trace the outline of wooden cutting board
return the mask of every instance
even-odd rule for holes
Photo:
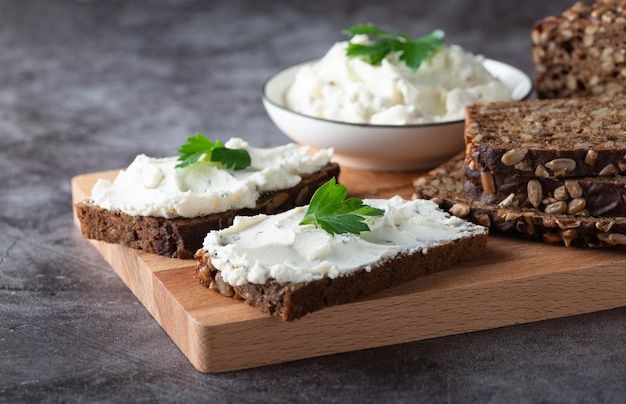
[[[237,301],[200,286],[195,277],[194,261],[167,258],[97,241],[91,242],[197,369],[202,372],[215,373],[369,348],[566,316],[626,306],[626,255],[624,250],[588,250],[567,248],[500,236],[490,236],[486,253],[480,258],[390,289],[354,303],[325,309],[292,322],[284,322]],[[351,197],[387,197],[398,194],[410,199],[412,179],[420,173],[372,172],[343,168],[339,181],[348,187]],[[87,198],[97,178],[114,178],[116,171],[79,175],[72,179],[73,203]]]

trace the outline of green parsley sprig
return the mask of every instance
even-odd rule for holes
[[[242,170],[250,166],[251,160],[249,153],[244,149],[234,149],[226,148],[221,141],[217,140],[213,142],[202,134],[196,132],[195,136],[187,138],[187,143],[181,146],[177,152],[181,154],[178,159],[179,162],[175,168],[182,168],[200,161],[210,162],[227,169]]]
[[[444,45],[444,39],[445,33],[441,30],[435,30],[429,34],[413,39],[406,35],[393,33],[385,31],[370,23],[357,25],[342,31],[343,34],[351,36],[358,35],[367,35],[370,37],[378,38],[378,40],[371,44],[365,44],[349,43],[346,52],[347,56],[352,57],[362,57],[373,65],[378,65],[389,53],[396,52],[400,53],[399,59],[404,62],[410,69],[414,71],[435,52]]]
[[[366,216],[383,216],[384,210],[372,207],[363,203],[363,201],[357,198],[351,198],[345,199],[347,195],[347,189],[344,185],[337,184],[334,177],[318,188],[312,197],[307,210],[300,224],[313,224],[321,228],[330,234],[337,234],[348,233],[359,234],[364,231],[370,231],[369,227],[364,221]]]

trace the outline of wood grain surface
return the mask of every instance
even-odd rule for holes
[[[626,256],[623,250],[586,250],[547,245],[530,241],[491,235],[483,257],[401,285],[353,303],[321,310],[292,322],[284,322],[237,301],[200,286],[195,276],[194,261],[167,258],[97,241],[90,241],[199,371],[216,373],[338,353],[549,319],[626,306]],[[419,173],[372,172],[343,168],[339,181],[347,186],[351,195],[363,198],[399,195],[410,199],[412,181]],[[71,180],[73,203],[87,198],[97,178],[113,178],[116,171],[79,175]]]

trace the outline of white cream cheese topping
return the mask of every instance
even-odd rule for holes
[[[104,179],[99,179],[92,189],[91,198],[94,204],[105,209],[124,212],[130,215],[153,216],[170,218],[179,217],[196,217],[230,210],[255,207],[257,199],[261,193],[290,188],[296,185],[301,179],[298,174],[309,174],[317,171],[327,164],[332,156],[332,149],[323,149],[314,154],[310,154],[310,149],[292,143],[272,148],[254,148],[242,139],[233,138],[224,144],[229,148],[241,148],[247,150],[251,158],[251,166],[244,170],[238,171],[220,169],[213,164],[201,162],[182,168],[174,168],[178,163],[177,157],[153,158],[143,155],[138,155],[129,167],[119,172],[114,182]]]
[[[487,71],[484,66],[484,58],[465,51],[457,45],[445,46],[421,64],[416,71],[412,71],[400,60],[397,53],[387,55],[379,65],[373,66],[357,57],[347,57],[345,53],[348,41],[336,43],[321,60],[298,70],[294,83],[287,91],[285,100],[288,107],[303,114],[335,121],[388,125],[400,125],[452,121],[465,119],[465,105],[473,102],[506,101],[511,99],[511,90]],[[371,43],[366,35],[357,35],[352,38],[351,42],[363,44]]]
[[[212,264],[219,270],[224,281],[236,286],[248,283],[262,284],[271,279],[284,283],[309,282],[326,276],[333,278],[348,274],[362,267],[369,271],[373,265],[400,254],[428,253],[428,249],[440,244],[478,233],[485,233],[487,229],[450,215],[440,209],[434,202],[420,199],[407,201],[399,197],[388,199],[365,199],[364,203],[385,210],[384,216],[366,218],[371,230],[358,235],[350,234],[331,235],[313,225],[298,225],[308,207],[300,207],[275,215],[260,215],[249,217],[236,217],[232,226],[223,230],[211,231],[204,240],[203,248],[211,257]]]

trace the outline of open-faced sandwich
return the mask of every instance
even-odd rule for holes
[[[339,166],[331,161],[332,150],[323,149],[312,154],[309,148],[291,144],[270,148],[254,148],[242,139],[233,138],[226,142],[212,141],[200,134],[194,135],[180,148],[178,157],[154,158],[139,154],[127,169],[120,171],[114,181],[99,179],[93,188],[89,199],[75,205],[84,238],[116,243],[173,258],[192,258],[209,231],[230,226],[236,215],[270,214],[287,210],[307,203],[320,185],[339,174]]]
[[[210,231],[197,255],[197,274],[202,284],[215,289],[224,295],[241,299],[265,312],[287,321],[298,319],[306,314],[331,306],[351,302],[392,286],[479,256],[486,246],[488,229],[442,212],[433,201],[423,200],[408,201],[398,197],[387,199],[346,199],[347,189],[332,179],[316,191],[309,205],[295,208],[279,214],[236,218],[231,228]]]

